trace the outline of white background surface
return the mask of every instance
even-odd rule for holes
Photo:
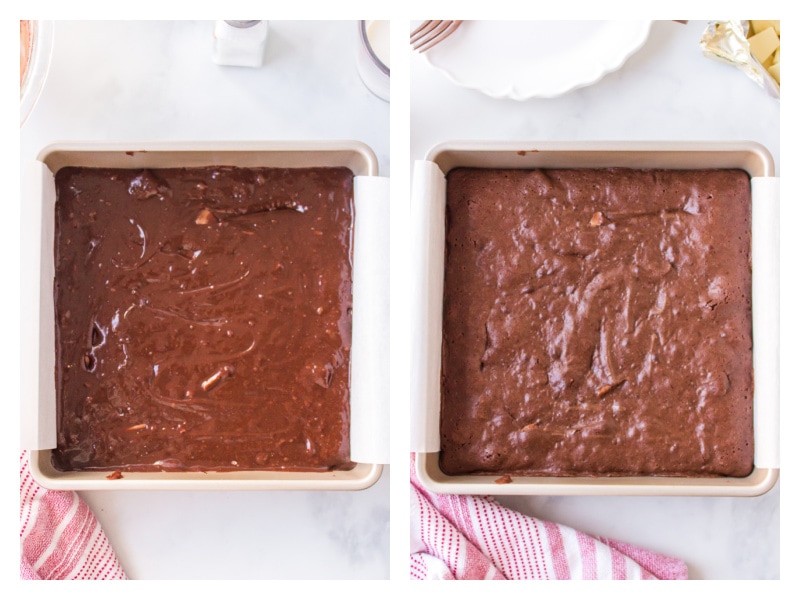
[[[41,98],[20,133],[20,160],[34,159],[42,147],[55,141],[333,140],[350,139],[366,142],[378,156],[380,175],[388,175],[389,105],[373,96],[362,84],[356,70],[357,22],[271,22],[264,68],[224,67],[212,63],[213,21],[67,22],[56,22],[53,62]],[[389,474],[387,469],[371,489],[357,492],[87,492],[81,494],[95,512],[128,576],[135,579],[336,579],[340,578],[377,579],[389,577]]]
[[[663,21],[654,23],[647,43],[620,68],[591,86],[551,99],[514,100],[489,98],[479,92],[456,87],[418,55],[411,57],[411,160],[423,159],[430,148],[441,142],[459,140],[751,140],[762,143],[771,152],[780,176],[779,104],[734,68],[703,57],[698,43],[706,22],[691,22],[686,25]],[[590,533],[611,537],[686,560],[692,579],[771,579],[779,577],[780,481],[772,491],[759,498],[497,497],[503,504],[538,518],[553,520]]]
[[[316,23],[271,23],[265,69],[253,71],[218,67],[211,62],[211,22],[99,23],[58,23],[54,62],[41,99],[20,134],[20,160],[30,160],[44,145],[57,140],[227,140],[352,138],[364,141],[377,153],[382,175],[389,175],[388,105],[373,97],[360,83],[355,68],[356,31],[354,22]],[[420,158],[437,142],[455,139],[647,140],[652,139],[753,139],[767,146],[780,169],[779,106],[736,70],[701,57],[697,43],[704,23],[676,24],[656,23],[647,44],[619,71],[588,88],[554,99],[525,101],[497,100],[454,86],[417,56],[393,61],[392,147],[395,198],[407,199],[410,161]],[[389,574],[389,469],[372,489],[352,494],[291,492],[277,493],[84,493],[131,578],[386,578]],[[502,498],[503,503],[524,512],[684,558],[692,578],[792,578],[786,553],[779,552],[781,483],[787,490],[786,464],[779,483],[768,495],[753,499],[651,498]],[[393,436],[391,571],[394,580],[407,581],[407,453]],[[410,24],[407,20],[393,21],[393,52],[397,58]],[[785,232],[782,238],[784,287],[791,259],[784,250],[798,246]],[[407,429],[402,411],[393,405],[393,427],[403,435]],[[784,415],[792,416],[794,393],[784,384]],[[787,335],[782,342],[782,359],[797,346]],[[781,321],[794,331],[798,320],[788,313]],[[783,364],[782,379],[788,380],[793,365]],[[783,203],[782,215],[797,211]],[[394,381],[392,390],[405,388],[402,381]],[[788,547],[792,534],[783,534]],[[8,570],[15,579],[15,563]]]

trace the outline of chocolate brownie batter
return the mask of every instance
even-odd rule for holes
[[[530,170],[455,169],[448,174],[440,467],[446,474],[747,476],[753,469],[753,392],[750,239],[751,205],[749,176],[740,170],[638,170],[618,169]]]
[[[55,289],[58,420],[58,446],[52,458],[59,470],[321,470],[353,468],[349,458],[349,361],[351,326],[351,240],[353,225],[353,174],[347,169],[286,169],[213,167],[145,170],[65,168],[56,175]]]

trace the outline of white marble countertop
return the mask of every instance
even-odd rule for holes
[[[318,22],[271,22],[264,68],[222,67],[212,63],[213,21],[77,22],[56,22],[53,62],[39,102],[20,132],[20,160],[32,160],[43,146],[56,141],[360,140],[370,146],[378,157],[381,176],[389,174],[389,105],[370,94],[356,72],[357,27],[354,21]],[[354,492],[81,492],[97,516],[129,577],[137,579],[383,579],[389,577],[389,473],[387,467],[379,481],[366,491]]]
[[[732,67],[703,58],[698,44],[706,22],[677,23],[664,21],[654,23],[647,43],[618,70],[593,85],[556,98],[521,101],[488,98],[479,92],[458,87],[428,65],[425,59],[414,54],[411,67],[411,160],[422,159],[435,144],[456,140],[550,140],[567,141],[606,140],[752,140],[761,143],[771,152],[780,176],[779,103]],[[779,579],[780,481],[769,493],[757,498],[538,497],[498,497],[501,503],[535,517],[556,521],[593,534],[612,537],[686,560],[691,579]]]

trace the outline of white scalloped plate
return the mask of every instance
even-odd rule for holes
[[[574,89],[592,84],[607,74],[620,68],[628,58],[644,44],[649,34],[652,21],[465,21],[450,37],[424,54],[430,64],[460,86],[478,90],[491,97],[520,100],[558,96]]]

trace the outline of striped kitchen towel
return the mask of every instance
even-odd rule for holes
[[[567,527],[529,517],[504,507],[488,496],[448,495],[430,493],[417,480],[412,455],[411,468],[411,579],[688,579],[687,565],[682,561],[608,539],[591,536]]]
[[[127,579],[101,527],[86,503],[74,492],[57,491],[42,489],[32,478],[29,468],[29,453],[23,450],[20,457],[20,539],[21,579],[93,579]]]

